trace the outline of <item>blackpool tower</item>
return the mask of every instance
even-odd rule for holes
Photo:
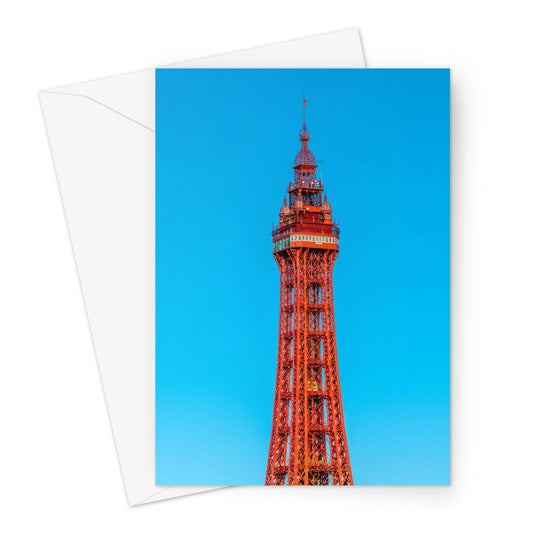
[[[322,201],[322,181],[316,178],[317,162],[308,145],[310,136],[305,123],[305,107],[307,103],[304,98],[304,120],[300,134],[301,148],[294,161],[294,178],[288,188],[289,203],[286,198],[279,214],[279,224],[273,231],[273,254],[280,270],[280,306],[277,368],[272,429],[265,485],[353,485],[353,481],[344,424],[337,356],[334,314],[332,273],[335,260],[339,252],[339,227],[332,220],[332,210],[326,195]]]

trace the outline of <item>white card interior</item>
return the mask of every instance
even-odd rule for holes
[[[129,504],[134,505],[210,490],[218,487],[194,486],[161,487],[155,485],[155,68],[133,73],[42,91],[40,98],[94,345]],[[344,30],[171,65],[163,68],[355,68],[365,66],[358,29]]]

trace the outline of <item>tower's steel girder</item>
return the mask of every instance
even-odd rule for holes
[[[289,186],[289,206],[285,200],[280,212],[280,224],[273,231],[273,252],[280,271],[280,303],[278,357],[272,429],[265,484],[270,485],[352,485],[353,481],[344,424],[337,357],[334,314],[332,273],[335,260],[338,254],[338,226],[331,221],[331,210],[326,197],[322,200],[322,183],[316,179],[316,160],[307,145],[309,134],[304,123],[300,136],[302,147],[295,160],[295,179]]]

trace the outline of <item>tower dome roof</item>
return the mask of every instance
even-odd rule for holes
[[[309,148],[307,143],[310,137],[309,132],[306,127],[305,122],[299,136],[302,143],[301,149],[296,156],[294,162],[294,167],[304,166],[317,167],[316,160],[314,155]]]

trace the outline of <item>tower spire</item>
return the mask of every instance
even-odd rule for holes
[[[306,143],[310,138],[309,131],[307,130],[306,123],[306,106],[308,105],[308,101],[306,99],[304,94],[303,99],[303,125],[299,135],[300,140],[303,144],[305,141],[305,147],[307,147]],[[302,145],[302,149],[304,148]]]
[[[310,138],[310,134],[305,121],[305,109],[308,104],[304,94],[303,99],[303,126],[299,133],[299,138],[302,144],[300,150],[295,158],[293,167],[295,174],[295,179],[294,184],[299,183],[301,179],[308,180],[316,178],[316,168],[317,166],[315,157],[307,145]]]

